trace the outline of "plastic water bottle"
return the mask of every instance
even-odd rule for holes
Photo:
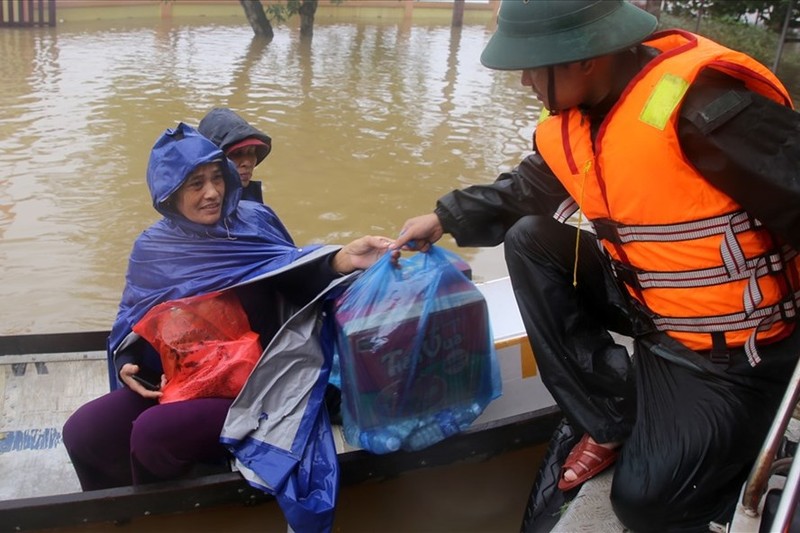
[[[345,439],[350,446],[360,447],[360,436],[361,432],[355,424],[348,423],[348,422],[345,418],[345,422],[342,427]]]
[[[481,407],[477,402],[465,407],[443,410],[426,418],[419,429],[411,434],[407,440],[407,449],[414,451],[422,449],[432,445],[467,428],[481,412]]]
[[[360,431],[355,424],[345,424],[344,428],[345,438],[349,444],[362,448],[372,453],[379,454],[391,453],[400,449],[404,440],[412,431],[418,427],[419,423],[419,419],[411,419],[381,427]]]
[[[348,444],[375,454],[381,454],[395,452],[400,449],[402,442],[395,433],[384,428],[372,429],[361,431],[357,426],[345,424],[343,428],[344,430],[344,437]]]
[[[392,431],[386,428],[380,428],[378,429],[361,432],[359,439],[362,448],[376,454],[385,454],[399,450],[401,446],[401,439]]]

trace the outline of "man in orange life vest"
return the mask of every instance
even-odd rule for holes
[[[800,295],[800,119],[784,86],[769,70],[747,56],[690,33],[676,30],[653,33],[658,22],[652,15],[622,0],[503,0],[496,30],[480,58],[487,68],[522,71],[522,85],[531,88],[546,110],[535,131],[533,151],[514,170],[501,174],[494,183],[451,192],[438,200],[434,213],[408,219],[394,247],[423,250],[449,232],[460,246],[493,246],[502,242],[514,291],[544,381],[571,424],[583,436],[564,463],[558,488],[568,492],[617,461],[610,499],[621,523],[635,531],[708,531],[708,522],[730,520],[740,488],[763,441],[800,352],[800,328],[796,327]],[[633,357],[609,335],[609,330],[633,336]],[[581,207],[577,224],[564,224]]]

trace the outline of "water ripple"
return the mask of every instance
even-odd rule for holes
[[[365,233],[395,235],[406,218],[432,210],[438,197],[455,188],[492,181],[499,171],[513,167],[527,152],[539,107],[513,73],[491,71],[480,66],[478,58],[491,30],[481,25],[467,25],[459,31],[436,25],[404,27],[393,23],[317,23],[312,43],[300,40],[295,29],[279,25],[272,43],[258,42],[246,22],[211,19],[197,22],[100,21],[45,30],[0,32],[0,165],[5,170],[0,184],[0,319],[4,332],[107,328],[115,315],[132,240],[159,215],[152,209],[144,178],[149,150],[160,132],[182,120],[194,125],[213,106],[231,106],[273,137],[273,154],[256,170],[268,202],[276,209],[298,243],[343,243]],[[478,278],[502,271],[502,257],[490,262],[476,250],[460,249],[467,259],[480,255],[485,272],[475,272]],[[446,237],[442,245],[456,249]]]

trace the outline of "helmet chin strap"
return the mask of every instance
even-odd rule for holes
[[[557,115],[558,111],[554,110],[553,107],[555,103],[555,93],[554,68],[552,65],[547,67],[548,69],[547,73],[548,77],[547,93],[548,111],[551,115]]]

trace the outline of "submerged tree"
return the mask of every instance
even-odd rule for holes
[[[271,4],[265,9],[259,0],[239,0],[256,35],[272,38],[274,34],[271,22],[284,22],[295,14],[300,16],[300,34],[304,37],[309,37],[313,35],[314,20],[318,5],[318,0],[288,0],[284,3]],[[343,0],[333,0],[333,4],[339,4]]]
[[[261,36],[271,40],[274,36],[274,32],[271,24],[266,14],[260,1],[246,0],[239,0],[245,12],[247,18],[256,36]]]

